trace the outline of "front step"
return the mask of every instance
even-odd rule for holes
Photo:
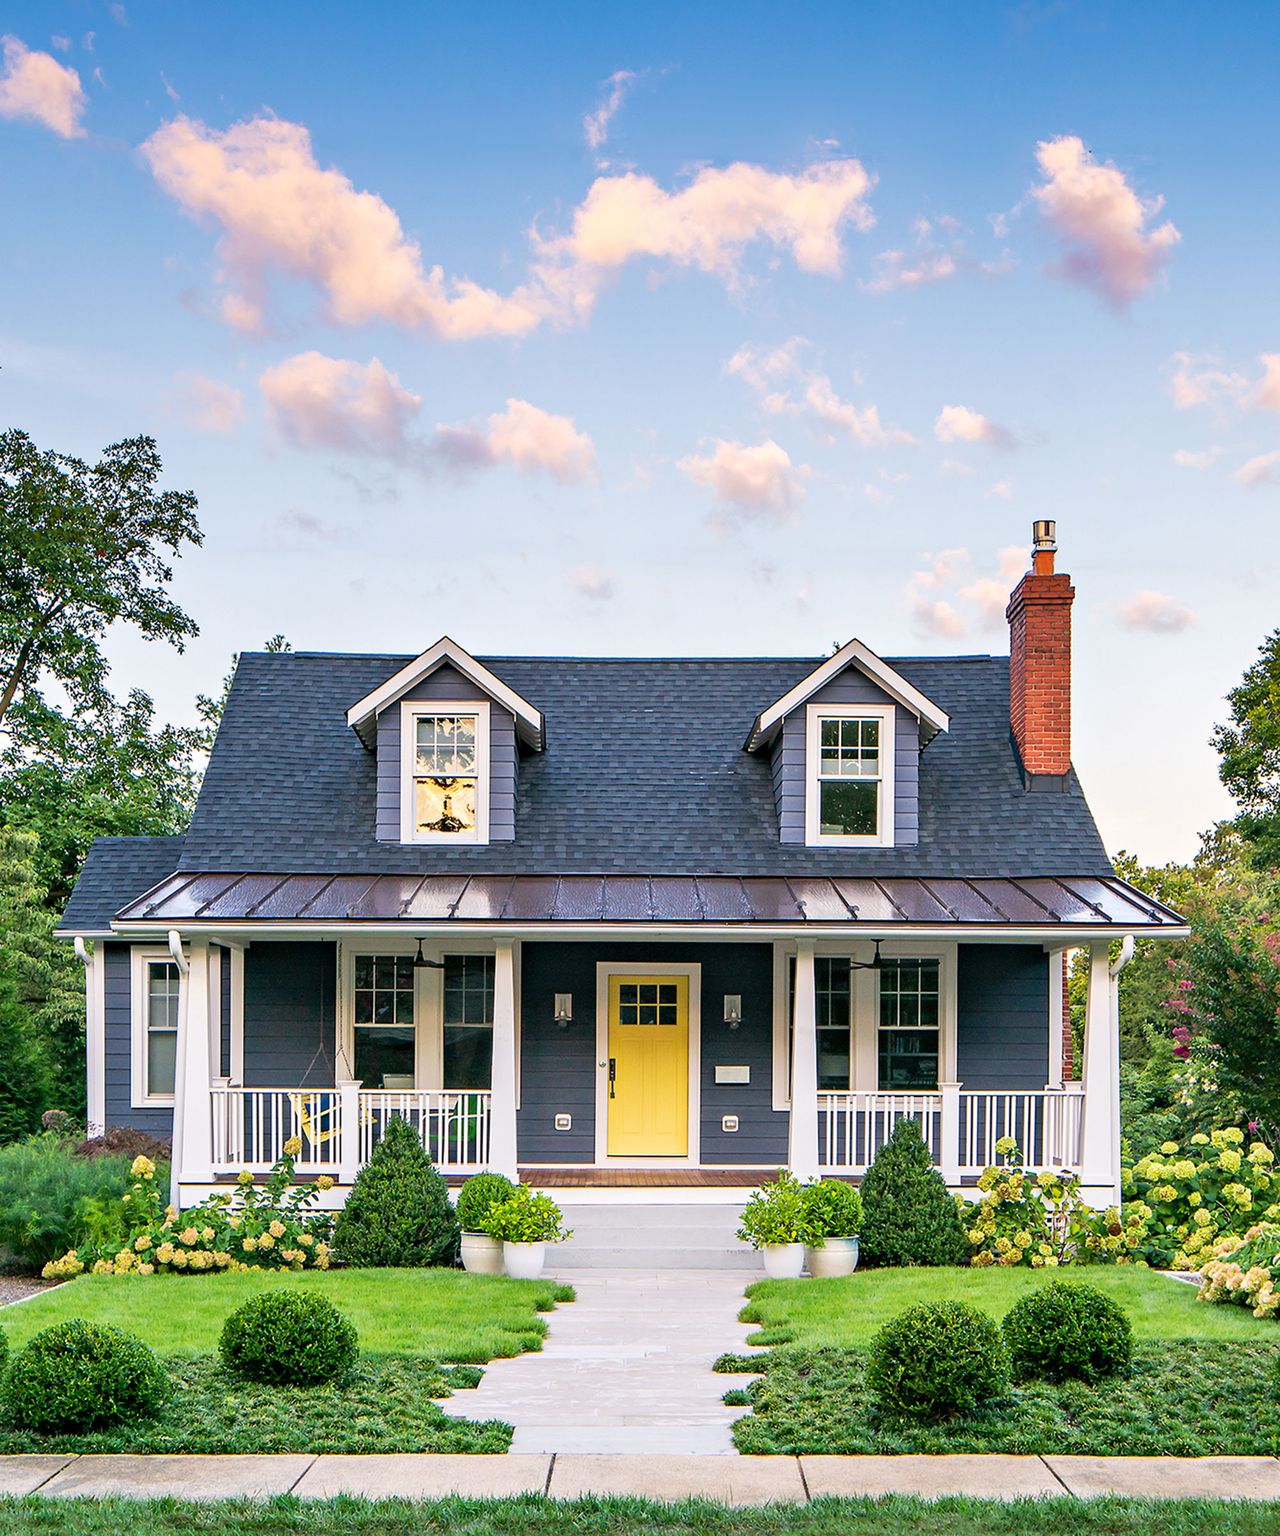
[[[573,1237],[555,1249],[550,1261],[556,1269],[601,1268],[647,1270],[729,1270],[747,1273],[759,1270],[759,1257],[736,1237],[743,1204],[593,1203],[565,1205],[565,1222],[573,1231]]]

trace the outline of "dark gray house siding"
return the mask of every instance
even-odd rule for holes
[[[957,1079],[971,1091],[1040,1091],[1047,1086],[1049,1067],[1048,1049],[1049,957],[1040,946],[961,944],[958,953],[957,1046]]]
[[[252,946],[245,955],[244,1078],[246,1087],[329,1087],[335,1082],[336,950],[333,942],[271,942]]]
[[[131,946],[104,941],[104,1039],[105,1083],[104,1112],[107,1125],[126,1125],[166,1139],[172,1135],[172,1110],[166,1106],[135,1108],[131,1106],[132,997]]]
[[[601,961],[621,969],[630,963],[701,964],[701,1162],[773,1167],[786,1160],[787,1115],[772,1108],[772,950],[768,944],[657,945],[653,944],[523,944],[521,955],[521,1103],[518,1126],[521,1164],[591,1163],[595,1153],[595,1089],[597,1065],[596,966]],[[743,995],[743,1025],[733,1032],[723,1022],[724,993]],[[554,993],[573,994],[574,1020],[562,1030],[553,1021]],[[716,1084],[715,1067],[749,1066],[750,1082],[745,1085]],[[574,1118],[571,1132],[556,1132],[554,1115],[567,1112]],[[722,1116],[737,1114],[740,1128],[735,1134],[722,1131]]]
[[[401,776],[401,701],[406,700],[487,700],[487,694],[446,663],[383,710],[377,721],[376,754],[377,761],[376,836],[380,842],[401,842],[400,780]],[[518,753],[513,715],[495,702],[490,703],[489,807],[489,838],[491,842],[512,841],[515,836],[515,800],[518,775]]]
[[[772,750],[771,768],[782,843],[803,845],[805,841],[806,739],[806,713],[808,704],[889,704],[893,700],[861,671],[851,667],[816,692],[807,702],[786,716]],[[894,752],[894,846],[913,846],[919,841],[919,730],[917,718],[901,705],[895,707]]]

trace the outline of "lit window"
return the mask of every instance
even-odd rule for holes
[[[443,1087],[448,1090],[487,1089],[491,1086],[494,993],[494,956],[485,954],[471,955],[445,955],[443,1025]]]
[[[146,971],[145,1018],[145,1092],[147,1096],[173,1096],[175,1089],[180,980],[177,965],[171,960],[148,960]]]
[[[935,1090],[938,1082],[940,966],[937,959],[885,959],[879,974],[879,1024],[878,1037],[879,1087],[881,1091]]]
[[[415,1086],[415,1049],[414,968],[410,955],[355,955],[354,961],[354,1074],[369,1089],[406,1089]]]
[[[412,769],[413,825],[415,835],[475,837],[477,830],[478,754],[478,719],[477,715],[437,714],[414,716],[414,752]]]

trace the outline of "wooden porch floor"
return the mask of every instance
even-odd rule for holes
[[[544,1188],[750,1188],[774,1180],[778,1171],[774,1168],[690,1169],[610,1169],[525,1166],[519,1169],[520,1180]]]

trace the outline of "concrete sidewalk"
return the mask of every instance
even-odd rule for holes
[[[929,1499],[957,1495],[985,1498],[1096,1497],[1109,1494],[1149,1498],[1200,1498],[1280,1500],[1280,1457],[1171,1458],[969,1455],[913,1456],[791,1456],[511,1454],[507,1455],[161,1456],[0,1456],[0,1495],[100,1498],[107,1496],[207,1500],[291,1494],[316,1500],[346,1494],[368,1498],[437,1498],[455,1494],[485,1499],[531,1493],[565,1500],[587,1496],[636,1496],[662,1501],[702,1498],[732,1506],[806,1502],[820,1497],[901,1494]]]

